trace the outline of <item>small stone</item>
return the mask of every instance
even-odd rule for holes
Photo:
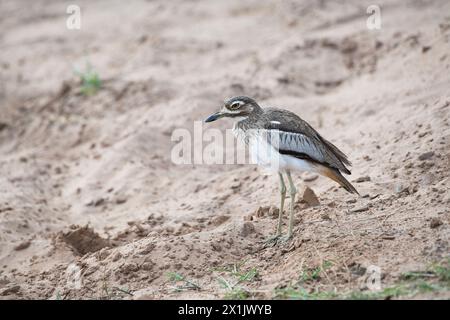
[[[425,53],[431,49],[431,46],[423,46],[422,49],[422,53]]]
[[[444,223],[440,220],[441,219],[434,217],[436,218],[432,218],[430,222],[430,228],[432,228],[433,229],[438,227]]]
[[[106,200],[102,198],[98,198],[100,199],[90,201],[90,202],[85,205],[88,206],[94,206],[94,207],[102,205],[105,201]]]
[[[139,270],[141,268],[135,263],[129,263],[125,264],[120,267],[120,271],[124,274],[130,274],[135,272]]]
[[[6,123],[2,122],[0,122],[0,131],[1,131],[9,127],[10,126]]]
[[[107,258],[110,254],[110,253],[107,247],[103,248],[96,252],[96,258],[101,261],[102,261]]]
[[[14,250],[18,251],[26,249],[31,245],[31,242],[28,240],[25,241],[14,247]]]
[[[433,157],[434,156],[434,152],[433,151],[429,151],[431,152],[427,152],[422,154],[417,158],[421,161],[424,161],[429,159]]]
[[[118,204],[122,204],[126,202],[127,202],[127,198],[124,196],[121,196],[117,197],[115,201],[117,205]]]
[[[301,198],[300,196],[301,201],[307,203],[309,207],[310,206],[316,206],[320,205],[320,203],[318,199],[313,190],[308,187],[305,187],[301,194]]]
[[[211,220],[211,224],[215,226],[218,226],[224,223],[229,220],[230,216],[220,215],[215,217]]]
[[[357,183],[361,183],[364,182],[371,181],[371,178],[368,176],[363,176],[358,178],[354,181]]]
[[[137,38],[138,43],[143,43],[147,41],[148,37],[147,35],[142,35],[140,36],[139,36],[138,40]]]
[[[145,270],[146,271],[151,271],[153,269],[154,265],[154,263],[150,262],[146,262],[141,265],[141,269]],[[177,267],[175,268],[179,269],[181,268]]]
[[[231,186],[230,188],[235,191],[238,191],[239,190],[241,186],[241,182],[237,181],[238,182],[234,182]]]
[[[268,211],[268,208],[266,207],[259,207],[256,211],[254,215],[257,217],[262,217],[264,216],[266,211]]]
[[[328,207],[332,208],[336,208],[337,205],[335,201],[331,201],[325,205],[329,206]]]
[[[272,206],[269,209],[269,213],[268,211],[269,216],[273,218],[277,218],[279,215],[279,213],[280,209],[278,207]]]
[[[255,232],[255,228],[253,224],[254,223],[248,222],[244,222],[244,223],[241,228],[240,233],[240,234],[242,237],[246,237],[251,234]]]
[[[369,210],[369,207],[367,206],[361,206],[363,207],[359,207],[351,210],[352,213],[356,213],[363,212]]]
[[[214,251],[220,252],[222,250],[221,246],[217,243],[211,243],[211,246]]]
[[[112,260],[114,262],[115,262],[122,258],[122,254],[119,252],[117,252],[113,255]]]

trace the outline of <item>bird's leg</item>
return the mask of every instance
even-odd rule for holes
[[[269,246],[268,245],[272,246],[278,243],[278,241],[281,237],[282,219],[283,212],[286,195],[286,186],[281,172],[279,172],[280,186],[280,204],[278,220],[277,226],[276,233],[275,235],[270,237],[265,243],[265,246]]]
[[[281,236],[282,220],[282,216],[284,208],[284,204],[286,196],[286,186],[284,182],[282,173],[280,172],[279,171],[280,185],[280,196],[281,196],[280,200],[280,204],[278,220],[276,235],[277,237]]]
[[[291,199],[290,204],[290,213],[289,222],[287,239],[290,239],[292,236],[293,230],[294,212],[294,208],[295,196],[297,192],[297,190],[292,180],[292,178],[290,172],[291,171],[287,171],[287,175],[290,187],[290,195]]]

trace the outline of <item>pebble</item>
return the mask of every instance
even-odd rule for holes
[[[421,161],[427,160],[433,157],[434,156],[434,152],[433,151],[429,151],[431,152],[427,152],[422,154],[417,158]]]
[[[268,213],[270,209],[271,208],[266,206],[264,207],[259,207],[256,211],[254,215],[257,217],[264,217],[266,213]]]
[[[115,262],[121,259],[122,258],[122,254],[120,252],[116,252],[112,258],[112,261]]]
[[[222,250],[221,246],[217,243],[211,243],[211,246],[214,251],[220,252]]]
[[[98,198],[100,199],[90,201],[90,202],[85,205],[88,206],[94,206],[94,207],[102,205],[105,201],[105,199],[103,198]]]
[[[364,182],[371,181],[371,178],[368,176],[363,176],[358,178],[354,181],[357,183],[361,183]]]
[[[435,217],[431,219],[430,224],[430,228],[432,228],[433,229],[438,227],[444,223],[438,218]]]
[[[230,216],[220,215],[216,217],[215,217],[211,220],[211,224],[215,226],[218,226],[224,223],[229,220]]]
[[[303,202],[307,203],[310,206],[316,206],[320,205],[320,203],[316,195],[312,189],[306,186],[301,194],[300,200]]]
[[[272,206],[269,209],[269,213],[268,211],[269,216],[273,218],[277,218],[279,215],[279,213],[280,209],[278,207]]]
[[[115,204],[122,204],[126,202],[127,202],[127,198],[124,196],[120,196],[118,197],[117,197],[115,202],[117,203]]]
[[[350,212],[354,213],[363,212],[369,210],[369,207],[367,206],[362,206],[364,207],[359,207],[351,210]]]
[[[26,249],[31,245],[31,243],[28,239],[27,241],[25,241],[14,247],[14,250],[18,251]]]
[[[240,189],[242,184],[240,183],[242,182],[236,181],[238,182],[234,182],[231,186],[230,188],[234,191],[236,192]]]

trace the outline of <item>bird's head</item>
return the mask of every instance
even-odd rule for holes
[[[233,118],[238,117],[246,117],[261,110],[260,106],[252,99],[248,97],[244,96],[239,96],[230,99],[224,102],[224,104],[219,111],[209,116],[204,122],[211,122],[219,119],[225,117],[229,117]]]

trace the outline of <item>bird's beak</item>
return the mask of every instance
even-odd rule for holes
[[[225,113],[221,111],[220,111],[218,112],[217,112],[211,115],[206,119],[205,118],[205,123],[212,122],[221,118],[227,115],[225,114],[227,113]]]

